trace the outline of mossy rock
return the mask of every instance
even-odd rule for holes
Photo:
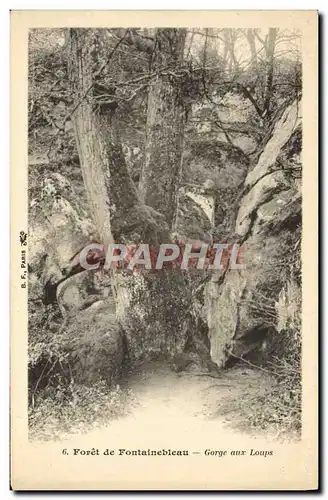
[[[96,382],[100,380],[104,380],[110,385],[115,384],[121,373],[122,366],[124,355],[124,344],[122,331],[116,319],[114,302],[112,298],[96,302],[86,309],[78,314],[67,330],[63,340],[63,348],[67,355],[66,359],[69,363],[74,381],[88,385]]]

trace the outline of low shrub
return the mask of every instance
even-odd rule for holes
[[[123,390],[118,386],[114,389],[110,389],[106,383],[101,381],[90,387],[83,385],[72,384],[68,387],[63,384],[59,381],[58,386],[49,388],[39,391],[34,404],[29,406],[29,433],[30,439],[43,440],[59,440],[70,434],[88,432],[93,428],[108,424],[109,420],[125,415],[127,411],[127,400],[132,398],[127,390]]]

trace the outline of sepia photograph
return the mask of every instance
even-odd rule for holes
[[[254,463],[278,460],[276,446],[290,446],[295,456],[304,436],[303,345],[303,193],[304,39],[298,23],[254,23],[218,23],[218,16],[211,27],[159,25],[76,25],[28,27],[26,99],[27,225],[19,231],[20,291],[27,303],[26,405],[29,447],[57,449],[61,459],[83,461],[83,467],[97,467],[97,457],[128,461],[132,468],[135,460],[170,461],[193,461],[193,470],[197,470],[197,458],[218,464],[228,460],[230,484],[221,479],[222,489],[231,489],[232,460],[242,465],[243,456]],[[146,489],[157,489],[150,478]],[[113,490],[114,479],[108,479],[108,488]],[[221,435],[232,445],[221,444]],[[259,487],[266,482],[258,478]]]

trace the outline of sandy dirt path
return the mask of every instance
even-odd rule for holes
[[[264,372],[246,367],[236,367],[222,372],[216,376],[212,376],[183,372],[176,374],[167,366],[156,363],[142,365],[129,374],[126,385],[132,393],[135,402],[131,411],[135,417],[141,418],[145,415],[158,414],[183,418],[192,418],[202,420],[218,420],[222,423],[229,423],[233,415],[229,414],[229,404],[231,403],[231,414],[246,391],[249,396],[263,393],[272,383],[272,378]],[[224,402],[225,412],[221,407]]]
[[[28,457],[21,456],[21,460],[29,460],[34,469],[39,471],[38,478],[40,485],[58,485],[58,478],[63,489],[75,488],[85,490],[92,484],[97,489],[224,489],[235,488],[239,484],[242,489],[264,489],[272,486],[271,477],[275,477],[282,489],[300,482],[299,468],[291,468],[302,456],[296,442],[282,448],[274,435],[250,432],[251,428],[241,429],[234,426],[237,413],[235,405],[247,394],[247,402],[251,394],[257,395],[271,385],[270,375],[248,367],[236,367],[225,371],[217,378],[187,373],[173,373],[169,368],[158,363],[141,366],[129,374],[121,389],[128,392],[126,415],[101,425],[96,425],[92,430],[71,434],[57,443],[32,443],[29,449],[33,454]],[[244,474],[248,466],[252,472],[256,468],[256,474]],[[306,480],[308,472],[305,466],[301,476]],[[223,399],[227,410],[223,415],[222,408]],[[31,477],[27,475],[24,481],[29,482]]]

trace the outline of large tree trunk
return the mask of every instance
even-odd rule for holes
[[[141,242],[157,245],[162,242],[169,242],[168,229],[172,224],[175,213],[175,201],[182,154],[183,132],[183,105],[178,76],[174,74],[181,62],[185,36],[185,30],[158,30],[152,64],[158,73],[151,86],[148,105],[146,158],[141,181],[142,195],[141,199],[129,175],[114,128],[115,118],[113,113],[104,115],[93,105],[92,86],[96,74],[97,62],[92,48],[94,33],[90,30],[72,28],[69,32],[69,71],[76,101],[72,118],[84,180],[93,217],[102,243],[117,241],[137,244]],[[194,313],[188,275],[173,270],[129,272],[115,269],[112,273],[112,283],[115,294],[117,317],[125,333],[130,361],[154,357],[172,358],[189,350],[190,359],[201,359],[203,370],[209,365],[209,346],[206,342],[207,338]]]
[[[142,171],[140,183],[140,192],[145,203],[165,215],[167,222],[171,228],[176,212],[176,202],[183,147],[185,116],[183,97],[183,87],[182,83],[184,75],[181,71],[186,34],[186,29],[156,29],[155,44],[152,59],[152,70],[158,74],[150,84],[148,100],[146,145],[145,150],[145,161]]]
[[[93,50],[95,36],[93,30],[81,29],[71,29],[69,39],[69,71],[72,88],[75,99],[75,107],[72,115],[72,119],[83,178],[88,196],[90,212],[96,226],[101,243],[106,244],[114,241],[131,242],[137,243],[150,239],[152,243],[156,243],[162,237],[157,234],[163,232],[154,219],[155,213],[151,212],[140,200],[135,186],[128,172],[121,146],[114,128],[115,116],[115,110],[108,110],[104,112],[96,105],[93,96],[93,88],[97,75],[97,63],[96,56]]]

